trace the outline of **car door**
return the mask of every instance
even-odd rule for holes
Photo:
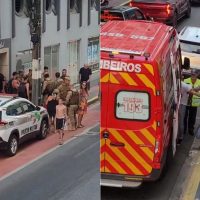
[[[16,102],[8,106],[6,110],[6,114],[10,121],[11,119],[14,123],[13,129],[18,130],[19,132],[20,139],[21,138],[25,136],[25,135],[29,133],[28,127],[27,124],[27,117],[22,108],[20,105],[20,102]]]
[[[35,108],[35,106],[30,103],[26,101],[22,101],[21,103],[20,101],[20,106],[22,107],[23,111],[26,116],[27,120],[27,125],[29,129],[29,133],[32,133],[36,131],[39,127],[39,123],[40,119],[39,118],[38,113]]]

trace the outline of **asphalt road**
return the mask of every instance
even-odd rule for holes
[[[166,176],[161,180],[157,182],[151,183],[147,183],[143,184],[140,188],[136,189],[129,189],[107,188],[101,188],[101,200],[133,200],[131,199],[138,200],[178,200],[180,195],[179,191],[173,191],[175,184],[180,184],[180,188],[182,183],[183,182],[176,182],[178,177],[178,176],[182,176],[182,180],[184,180],[186,174],[180,174],[180,171],[186,158],[189,156],[189,151],[193,142],[193,138],[187,135],[181,146],[179,146],[176,155],[172,164]],[[179,21],[178,30],[179,32],[185,25],[196,26],[200,26],[199,20],[200,18],[200,5],[192,6],[192,11],[190,19],[183,19]],[[127,0],[111,0],[110,6],[116,6],[121,4]],[[198,123],[200,118],[198,118],[197,121]],[[197,116],[200,116],[199,112]]]
[[[0,182],[0,199],[3,200],[100,200],[99,173],[99,125],[89,130],[86,134],[79,136],[70,142],[64,145],[59,147],[54,151],[21,170]]]

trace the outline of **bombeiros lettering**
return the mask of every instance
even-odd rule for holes
[[[100,63],[100,67],[101,69],[105,69],[115,71],[120,71],[131,72],[140,73],[141,71],[141,64],[135,63],[128,63],[120,61],[108,60],[101,60]]]

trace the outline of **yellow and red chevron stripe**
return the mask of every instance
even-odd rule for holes
[[[143,70],[142,68],[143,73],[133,73],[113,71],[103,70],[101,72],[101,77],[100,81],[101,83],[105,83],[120,84],[134,86],[144,86],[152,89],[153,91],[154,96],[155,94],[155,86],[154,81],[155,83],[154,71],[153,66],[150,64],[145,64],[145,63],[141,66],[143,66]]]
[[[107,132],[109,132],[109,138],[104,140],[102,133],[106,130],[103,128],[101,128],[101,154],[100,158],[101,168],[101,172],[118,174],[139,175],[146,175],[151,174],[154,155],[155,143],[155,135],[156,127],[154,122],[150,127],[135,131],[131,130],[119,130],[111,128],[106,129]],[[109,144],[114,141],[126,144],[122,147],[114,147]]]

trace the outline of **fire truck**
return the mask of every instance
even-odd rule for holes
[[[182,65],[180,45],[176,30],[172,27],[160,23],[147,21],[109,21],[101,27],[101,60],[100,62],[101,74],[100,80],[101,84],[101,112],[100,135],[100,160],[101,182],[101,186],[122,187],[138,187],[145,181],[154,181],[160,178],[162,173],[166,169],[173,157],[176,151],[176,143],[178,131],[178,112],[181,96],[180,92],[181,82],[181,68],[188,68],[190,63],[187,57]]]

